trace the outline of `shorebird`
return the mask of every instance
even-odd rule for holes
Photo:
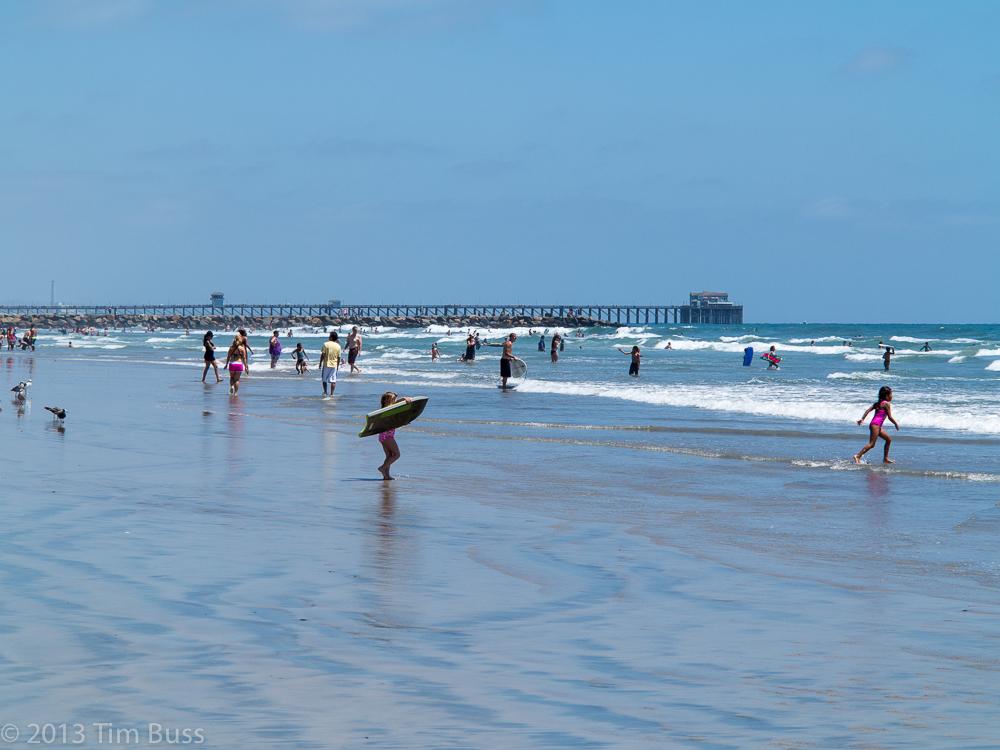
[[[22,381],[12,388],[10,392],[13,392],[17,398],[25,398],[27,391],[28,387],[32,384],[30,380],[28,381]]]
[[[60,420],[65,420],[67,413],[65,409],[61,407],[49,406],[45,406],[44,408],[51,413]]]

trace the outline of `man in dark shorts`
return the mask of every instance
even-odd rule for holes
[[[517,337],[515,333],[511,333],[503,344],[503,352],[501,356],[500,365],[501,387],[506,389],[507,385],[507,381],[511,376],[511,362],[516,358],[513,354],[513,345]]]
[[[361,372],[360,368],[356,366],[356,361],[361,352],[362,346],[362,338],[357,326],[354,326],[348,337],[347,343],[348,351],[348,361],[351,373],[357,372]]]

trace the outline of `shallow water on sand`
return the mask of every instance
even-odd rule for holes
[[[341,380],[335,400],[318,400],[318,382],[286,373],[254,372],[235,401],[219,386],[198,384],[199,370],[143,356],[112,361],[53,349],[3,358],[6,388],[29,375],[31,400],[21,407],[5,397],[0,415],[0,486],[6,512],[0,547],[0,721],[70,723],[201,728],[208,748],[453,747],[499,748],[988,747],[996,743],[995,695],[1000,668],[994,652],[1000,585],[997,445],[991,436],[920,430],[893,448],[905,458],[889,471],[843,461],[857,446],[859,435],[848,427],[731,419],[668,405],[640,413],[615,399],[576,400],[543,392],[431,387],[429,380],[375,372]],[[381,450],[355,433],[386,387],[432,396],[424,418],[397,434],[403,454],[396,483],[374,481]],[[62,431],[41,406],[57,402],[70,412]],[[91,727],[84,746],[100,746]]]

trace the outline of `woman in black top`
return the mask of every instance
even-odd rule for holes
[[[215,346],[212,340],[213,336],[212,331],[207,331],[203,337],[204,355],[204,360],[205,364],[201,381],[205,382],[206,376],[210,366],[214,369],[217,383],[221,381],[215,357]]]

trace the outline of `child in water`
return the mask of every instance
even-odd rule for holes
[[[385,453],[385,461],[377,468],[385,480],[393,480],[389,473],[390,466],[400,458],[401,454],[395,439],[395,428],[378,434],[378,439]],[[411,403],[411,399],[407,397],[399,397],[395,392],[385,392],[382,396],[380,402],[381,409],[396,403],[401,402]]]
[[[431,348],[431,353],[432,361],[437,361],[440,357],[440,352],[436,342],[433,342]]]
[[[626,355],[631,357],[631,360],[628,374],[633,377],[638,377],[640,368],[641,354],[639,346],[634,345],[629,353],[619,347],[617,350]]]
[[[292,353],[296,360],[295,367],[297,374],[304,374],[308,369],[308,358],[301,342],[298,342]]]
[[[880,436],[885,442],[883,463],[888,464],[894,463],[888,458],[892,439],[882,426],[887,419],[899,430],[899,426],[891,413],[891,402],[893,397],[892,388],[883,385],[878,392],[878,400],[867,409],[857,422],[860,426],[871,411],[876,412],[869,425],[870,435],[869,443],[854,457],[855,463],[861,463],[861,458],[874,447]]]

